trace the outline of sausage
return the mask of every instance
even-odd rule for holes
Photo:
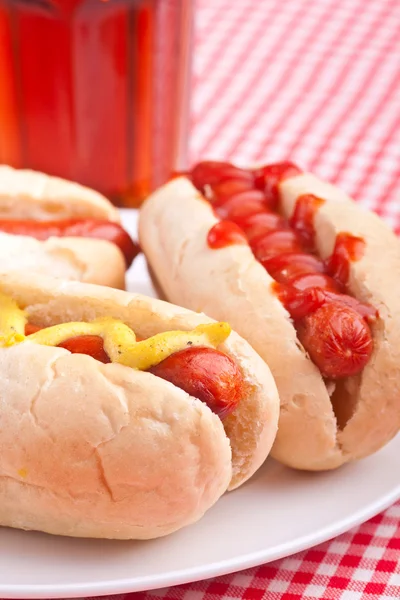
[[[295,289],[299,290],[303,290],[313,288],[317,288],[339,293],[341,291],[337,283],[329,276],[322,273],[308,273],[299,275],[291,279],[290,283]]]
[[[324,291],[324,295],[327,302],[335,301],[340,303],[354,310],[362,317],[368,322],[373,323],[377,319],[378,315],[378,310],[369,304],[364,303],[346,294],[339,294],[332,292],[328,291]]]
[[[138,244],[134,242],[126,231],[117,223],[103,220],[89,219],[67,219],[69,220],[51,221],[36,221],[0,220],[0,231],[11,234],[29,236],[39,240],[43,241],[51,237],[81,237],[101,239],[109,241],[113,243],[119,247],[125,258],[127,268],[129,268],[135,258],[140,250]]]
[[[263,264],[270,275],[277,281],[281,283],[288,283],[293,279],[301,275],[319,273],[323,273],[324,269],[324,262],[312,255],[307,254],[300,252],[302,253],[287,253],[273,257],[264,261]]]
[[[64,235],[81,237],[102,239],[110,241],[119,247],[125,258],[127,268],[129,268],[135,258],[140,251],[139,245],[133,241],[129,234],[117,223],[86,219],[88,220],[77,220],[74,222],[71,221]]]
[[[237,365],[231,358],[219,351],[208,348],[195,347],[197,348],[188,348],[175,353],[149,370],[153,374],[168,381],[204,402],[222,419],[234,410],[243,395],[243,378]],[[92,335],[82,335],[67,340],[59,345],[72,353],[88,355],[105,364],[111,362],[103,347],[103,340],[100,336]],[[42,328],[28,323],[25,327],[25,335],[29,335],[38,331]],[[138,342],[143,338],[137,337]]]
[[[103,363],[111,363],[110,359],[104,349],[103,340],[101,337],[94,335],[82,335],[65,341],[58,346],[68,350],[74,354],[86,354]]]
[[[295,290],[292,286],[275,282],[272,287],[273,290],[292,318],[296,322],[315,311],[326,303],[326,295],[324,291],[318,288],[310,288],[303,291]]]
[[[11,220],[0,220],[0,230],[5,233],[17,235],[33,237],[40,241],[44,241],[51,237],[62,237],[65,235],[64,231],[71,221],[45,221]]]
[[[270,212],[266,212],[264,208],[264,211],[233,218],[230,213],[229,218],[239,225],[245,233],[248,240],[250,242],[254,239],[272,231],[279,229],[280,230],[287,228],[284,219],[277,214]]]
[[[261,262],[272,257],[286,253],[301,252],[301,247],[298,239],[296,235],[293,231],[287,230],[288,231],[276,230],[278,231],[273,231],[252,240],[250,245],[256,258]]]
[[[236,363],[229,357],[221,352],[210,348],[187,348],[174,354],[150,369],[151,373],[168,381],[207,404],[211,410],[223,419],[234,410],[243,394],[243,378]]]
[[[375,321],[378,315],[378,311],[370,305],[363,303],[352,297],[346,294],[333,292],[316,287],[307,288],[303,290],[297,290],[291,285],[276,283],[273,284],[273,289],[280,300],[290,314],[293,320],[296,321],[315,311],[323,305],[327,303],[333,303],[342,305],[351,309],[357,313],[367,322],[371,323]]]
[[[223,203],[215,205],[215,210],[219,217],[236,221],[236,219],[245,217],[265,211],[265,203],[263,195],[260,191],[254,190],[249,191],[245,191],[236,194]]]
[[[100,336],[92,335],[81,335],[67,340],[58,346],[66,349],[73,354],[86,354],[103,363],[109,363],[110,361],[109,357],[104,349],[103,340]],[[28,323],[25,327],[25,335],[28,336],[42,329],[41,327]]]
[[[233,179],[229,179],[213,186],[209,186],[207,190],[210,202],[214,205],[219,205],[236,195],[248,192],[256,192],[253,187],[253,183],[252,179],[235,178]]]
[[[230,180],[239,180],[246,181],[253,185],[254,177],[248,170],[241,169],[227,162],[217,161],[204,161],[197,164],[192,170],[189,176],[190,176],[194,186],[203,192],[206,192],[205,186],[215,186]]]
[[[334,379],[348,377],[359,373],[369,361],[373,348],[373,344],[370,330],[361,316],[350,308],[337,303],[326,303],[314,312],[304,317],[297,325],[297,331],[299,340],[307,350],[311,358],[319,369],[323,378]]]
[[[28,336],[42,329],[41,327],[28,323],[27,323],[25,327],[25,335]]]

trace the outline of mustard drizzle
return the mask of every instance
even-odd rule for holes
[[[169,356],[187,347],[208,347],[215,348],[226,340],[231,332],[230,326],[224,322],[220,322],[200,325],[191,331],[172,331],[160,333],[137,343],[134,331],[120,320],[109,317],[99,318],[89,322],[71,322],[51,326],[25,337],[26,314],[12,298],[0,293],[0,347],[7,347],[26,342],[49,346],[57,346],[69,339],[84,335],[94,335],[99,336],[103,339],[104,349],[113,363],[118,363],[139,370],[146,370],[156,365]]]

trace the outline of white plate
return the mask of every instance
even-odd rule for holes
[[[168,537],[147,542],[120,542],[70,539],[54,537],[43,534],[4,529],[0,532],[0,598],[35,598],[70,597],[109,594],[136,591],[178,584],[224,574],[257,565],[286,556],[329,539],[364,521],[384,509],[400,497],[400,484],[398,480],[398,457],[400,453],[400,436],[374,456],[336,471],[319,474],[298,473],[285,468],[271,460],[246,484],[239,489],[224,496],[199,523]],[[153,295],[144,262],[141,256],[130,273],[130,288]],[[135,228],[134,216],[129,214],[128,226],[133,232]]]

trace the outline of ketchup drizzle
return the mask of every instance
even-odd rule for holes
[[[325,202],[324,200],[311,194],[306,194],[298,197],[296,202],[294,211],[289,220],[289,226],[296,231],[304,246],[310,251],[315,251],[315,237],[314,218],[316,213]]]
[[[238,225],[229,221],[218,221],[209,231],[207,237],[207,244],[212,249],[218,249],[237,244],[242,245],[247,245],[248,243],[245,235]]]
[[[279,183],[289,177],[293,177],[302,173],[293,163],[281,163],[246,172],[253,175],[253,188],[242,191],[241,186],[249,186],[250,180],[243,171],[222,162],[220,181],[217,167],[210,177],[211,198],[213,185],[217,193],[209,200],[215,207],[216,214],[226,219],[214,225],[208,234],[207,243],[210,248],[221,248],[228,245],[249,243],[255,256],[275,280],[272,288],[295,322],[300,339],[304,340],[312,358],[320,369],[323,376],[335,378],[354,374],[363,368],[368,361],[372,350],[372,340],[370,330],[364,323],[373,321],[377,315],[376,309],[344,293],[349,280],[351,263],[361,259],[365,251],[365,243],[363,239],[344,232],[337,235],[332,255],[325,262],[315,255],[315,216],[326,201],[312,194],[304,194],[298,197],[292,216],[288,221],[275,212],[279,199]],[[309,333],[318,331],[330,314],[333,323],[337,315],[336,327],[321,331],[317,339]],[[222,180],[224,191],[229,189],[229,173],[232,179],[232,195],[218,198],[218,185]],[[331,368],[327,351],[331,344],[336,349],[335,366]],[[255,191],[263,191],[264,201],[253,196]],[[207,163],[207,169],[200,169],[201,174],[210,169],[212,163]],[[338,326],[343,323],[343,330]]]
[[[327,273],[337,281],[344,286],[347,285],[350,274],[350,263],[360,260],[364,256],[366,243],[362,238],[344,232],[337,235],[333,252],[330,258],[325,263]]]
[[[255,170],[254,174],[255,178],[255,187],[264,192],[267,201],[271,208],[276,208],[279,201],[279,191],[278,187],[281,182],[288,178],[301,174],[301,170],[297,166],[290,162],[282,162],[270,165],[267,165]]]

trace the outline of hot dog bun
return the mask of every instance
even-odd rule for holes
[[[9,526],[40,530],[55,534],[97,537],[145,539],[167,534],[199,519],[227,489],[233,489],[250,477],[267,456],[276,433],[279,405],[276,387],[268,368],[249,345],[234,332],[219,349],[235,359],[245,379],[244,395],[237,409],[223,422],[204,404],[173,385],[153,375],[116,364],[104,365],[87,356],[71,354],[64,349],[41,346],[28,342],[0,350],[0,373],[3,403],[0,440],[2,452],[0,490],[0,524]],[[78,282],[61,282],[49,277],[8,273],[0,276],[0,291],[12,297],[29,316],[30,322],[44,326],[74,320],[91,320],[97,317],[109,316],[121,319],[143,338],[168,330],[189,330],[201,323],[213,322],[205,316],[151,298]]]
[[[0,165],[0,219],[49,220],[58,220],[70,218],[94,218],[120,222],[119,211],[101,194],[89,188],[67,180],[50,176],[40,172],[26,169],[15,169],[6,165]]]
[[[109,241],[74,237],[52,238],[45,241],[38,241],[30,237],[13,235],[0,232],[0,251],[1,263],[0,270],[26,270],[67,279],[74,279],[124,289],[126,267],[123,255],[118,247]],[[104,219],[115,222],[120,222],[119,211],[104,197],[95,191],[75,183],[34,171],[14,169],[5,165],[0,165],[0,219],[47,220],[60,220],[70,218],[87,218]]]
[[[400,267],[400,252],[398,239],[376,215],[363,210],[336,188],[308,174],[289,178],[281,184],[282,210],[289,217],[299,194],[312,193],[327,201],[316,215],[317,251],[324,259],[332,250],[337,232],[344,231],[364,237],[367,250],[363,259],[352,265],[349,289],[355,298],[369,302],[379,310],[380,317],[373,327],[375,350],[372,358],[360,376],[337,382],[335,391],[328,389],[317,367],[313,364],[300,343],[288,313],[271,289],[273,280],[246,245],[233,245],[217,250],[208,248],[206,240],[209,229],[218,221],[209,205],[186,177],[177,178],[153,194],[145,203],[141,211],[139,227],[140,242],[153,272],[167,299],[196,310],[202,310],[217,319],[226,319],[254,348],[267,361],[275,378],[281,399],[281,410],[278,433],[272,452],[273,457],[292,467],[313,470],[335,468],[350,460],[361,458],[379,449],[397,433],[400,427],[400,381],[397,374],[400,361],[400,282],[395,276]]]
[[[122,254],[118,247],[109,241],[96,239],[73,237],[58,238],[54,237],[44,241],[39,241],[31,237],[12,235],[0,232],[0,252],[1,260],[0,271],[15,270],[23,272],[35,272],[39,274],[52,274],[62,279],[73,280],[111,286],[120,289],[125,289],[125,262]]]

